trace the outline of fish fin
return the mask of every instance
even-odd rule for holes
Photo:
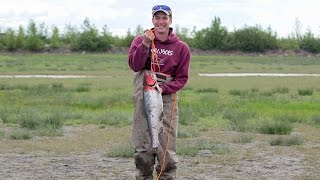
[[[155,84],[155,88],[160,94],[161,90],[159,89],[161,89],[158,83]]]

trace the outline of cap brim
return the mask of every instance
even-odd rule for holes
[[[155,11],[154,10],[153,15],[158,12],[163,12],[167,14],[169,17],[170,13],[169,12],[161,9]]]

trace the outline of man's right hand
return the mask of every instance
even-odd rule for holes
[[[152,31],[147,29],[147,30],[144,31],[143,38],[143,44],[147,47],[149,48],[152,41],[153,39],[154,41],[155,36],[153,32]]]

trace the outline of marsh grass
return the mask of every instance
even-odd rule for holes
[[[10,133],[10,139],[17,140],[22,140],[31,139],[33,137],[33,133],[32,135],[31,131],[25,130],[17,130]]]
[[[313,124],[320,126],[320,114],[319,114],[312,116],[311,121]]]
[[[241,132],[287,133],[293,130],[289,127],[289,130],[275,130],[284,129],[294,123],[304,123],[319,124],[319,118],[312,116],[317,116],[320,104],[319,95],[320,91],[318,79],[311,77],[285,77],[281,78],[273,77],[259,77],[237,78],[229,77],[213,78],[199,77],[197,73],[242,72],[254,72],[258,69],[264,72],[303,73],[318,73],[320,66],[320,61],[316,58],[292,57],[288,58],[278,57],[250,57],[194,56],[191,69],[190,80],[184,90],[179,93],[179,124],[187,127],[181,130],[180,139],[197,138],[198,133],[216,128],[229,129]],[[34,134],[40,134],[45,135],[46,129],[48,136],[61,135],[61,125],[90,124],[96,124],[102,127],[110,126],[123,127],[132,125],[133,111],[132,88],[133,74],[127,64],[127,55],[88,54],[84,55],[38,55],[18,55],[0,56],[0,74],[65,74],[109,76],[113,78],[57,79],[43,79],[39,78],[27,79],[0,79],[0,117],[4,125],[15,124],[22,129],[26,128]],[[312,94],[306,95],[299,95],[298,90],[309,89],[314,89]],[[273,120],[290,124],[283,127],[279,124],[274,125]],[[284,68],[279,69],[279,65]]]
[[[198,93],[217,93],[220,91],[216,88],[203,88],[205,89],[199,89],[195,91]]]
[[[279,122],[284,122],[295,123],[299,122],[301,123],[305,121],[306,120],[304,120],[300,117],[298,115],[290,114],[276,114],[273,116],[273,120]]]
[[[108,112],[104,113],[99,116],[98,116],[93,120],[97,123],[95,124],[101,124],[111,126],[122,127],[127,126],[131,124],[132,124],[132,119],[131,114],[129,114],[119,111],[115,112]]]
[[[109,157],[126,158],[132,158],[134,155],[134,151],[130,144],[131,143],[126,143],[122,144],[114,145],[111,149],[107,151],[107,156]]]
[[[262,120],[259,124],[258,128],[257,126],[257,131],[262,134],[273,134],[284,135],[289,134],[292,132],[293,128],[292,124],[290,122],[286,121],[274,121]]]
[[[242,144],[250,143],[254,140],[254,136],[253,135],[249,135],[245,134],[246,135],[240,135],[240,136],[233,139],[233,143]]]
[[[235,89],[231,89],[229,92],[230,95],[237,96],[247,96],[249,94],[249,90],[243,90]]]
[[[179,102],[179,122],[183,125],[191,125],[196,123],[199,122],[200,118],[213,116],[220,110],[217,106],[218,98],[215,96],[211,94],[212,95],[208,95],[205,93],[195,97],[198,100],[193,100],[193,97],[191,101],[187,100],[194,96],[187,97],[187,95],[185,95],[186,99],[181,98],[183,99]]]
[[[195,140],[178,141],[177,149],[177,153],[178,155],[187,156],[196,156],[200,150],[209,150],[213,153],[211,154],[216,154],[221,155],[229,153],[231,151],[226,146],[213,142],[209,140],[203,139],[196,139],[198,140],[193,139]]]
[[[313,88],[306,88],[302,89],[298,89],[298,95],[303,96],[312,96],[313,92],[314,92]]]
[[[303,143],[303,138],[301,137],[295,136],[285,137],[279,136],[281,137],[278,137],[270,142],[270,145],[275,146],[287,146],[302,145]]]
[[[272,93],[276,93],[283,94],[289,93],[289,88],[287,87],[276,87],[272,89]]]
[[[266,91],[258,93],[260,94],[260,96],[270,97],[274,94],[273,93],[272,91]]]
[[[76,92],[89,92],[90,90],[90,84],[88,83],[82,83],[84,84],[80,84],[76,87],[75,91],[76,89]]]
[[[199,135],[199,131],[197,129],[185,128],[179,128],[178,132],[178,136],[176,137],[181,138],[191,138],[198,137]]]
[[[230,129],[236,131],[241,132],[245,132],[252,131],[253,129],[253,127],[249,120],[250,119],[254,117],[255,117],[255,113],[250,112],[246,111],[241,111],[234,109],[226,109],[223,114],[223,118],[228,119],[230,124]]]
[[[0,130],[0,138],[4,137],[5,135],[4,131]]]

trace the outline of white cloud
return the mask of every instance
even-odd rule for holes
[[[20,25],[26,27],[31,18],[37,23],[44,23],[49,26],[54,25],[62,28],[69,24],[80,27],[85,17],[89,18],[91,23],[102,29],[102,25],[107,25],[114,34],[123,34],[129,29],[134,30],[139,24],[144,28],[151,28],[151,9],[154,4],[167,4],[173,9],[173,28],[177,25],[181,27],[185,27],[191,30],[195,26],[198,30],[210,26],[215,16],[220,17],[222,23],[230,32],[235,28],[240,28],[246,25],[260,25],[265,28],[269,26],[283,36],[290,34],[293,30],[295,19],[299,19],[303,25],[304,31],[309,27],[315,34],[319,34],[319,23],[315,20],[320,14],[318,10],[320,3],[316,0],[258,0],[191,0],[176,1],[154,0],[141,0],[137,1],[125,0],[84,0],[80,1],[76,0],[14,0],[1,0],[0,11],[0,28],[9,27],[16,28]]]

